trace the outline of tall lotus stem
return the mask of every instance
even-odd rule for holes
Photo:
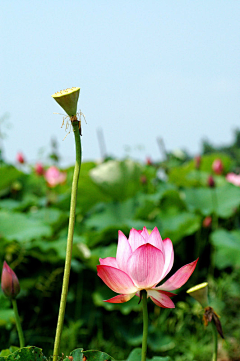
[[[81,144],[79,124],[76,116],[71,113],[74,112],[76,114],[77,102],[80,88],[72,88],[61,92],[55,93],[53,97],[62,107],[67,113],[70,117],[72,124],[74,134],[75,142],[76,156],[76,160],[73,177],[71,197],[68,232],[67,243],[66,256],[63,280],[62,291],[60,303],[58,319],[55,339],[53,355],[53,361],[57,361],[60,347],[61,336],[63,327],[64,319],[67,297],[69,282],[71,263],[73,241],[73,237],[75,220],[76,206],[78,183],[81,165]]]
[[[21,325],[20,319],[18,311],[16,299],[12,299],[12,303],[15,316],[16,324],[17,329],[19,338],[20,346],[20,348],[24,347],[25,345],[24,337],[23,332]]]
[[[213,333],[213,352],[212,361],[217,361],[218,345],[218,334],[215,323],[213,322],[211,322]]]
[[[148,319],[147,300],[147,292],[144,290],[143,289],[140,293],[140,297],[142,297],[143,309],[143,330],[142,349],[142,356],[141,361],[146,361],[147,347],[148,326]]]

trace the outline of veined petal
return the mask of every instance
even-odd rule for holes
[[[164,283],[160,286],[155,288],[157,290],[163,290],[168,291],[175,290],[179,288],[184,284],[185,284],[193,272],[195,268],[198,261],[198,259],[182,267],[172,276]]]
[[[144,244],[146,244],[145,238],[141,235],[142,234],[135,229],[133,227],[130,231],[129,238],[129,243],[131,247],[133,253],[138,247],[139,247]]]
[[[168,238],[167,238],[163,240],[163,250],[165,258],[165,262],[162,277],[161,276],[162,280],[170,271],[172,268],[174,260],[174,254],[173,245],[170,239]]]
[[[151,299],[157,306],[164,308],[175,308],[175,306],[172,300],[170,298],[175,294],[168,293],[168,292],[152,290],[147,290],[148,297],[149,295]]]
[[[116,258],[112,257],[106,257],[108,258],[101,259],[101,258],[99,259],[100,265],[105,265],[110,266],[115,268],[119,268],[117,263]]]
[[[162,252],[157,248],[148,243],[137,248],[130,257],[128,261],[128,273],[138,288],[146,289],[154,286],[160,282],[161,277],[164,265],[164,257]]]
[[[113,290],[114,292],[124,294],[129,294],[137,292],[137,288],[134,284],[131,278],[124,272],[118,269],[105,265],[98,265],[97,268],[97,274],[109,288]]]
[[[135,293],[131,293],[133,294],[124,294],[118,295],[110,299],[106,300],[104,300],[104,302],[115,303],[123,303],[129,301],[133,296],[134,298]]]
[[[148,232],[147,228],[144,226],[142,231],[140,232],[143,238],[145,239],[146,243],[148,243],[148,239],[150,235]]]
[[[156,226],[152,231],[151,234],[150,234],[147,242],[154,246],[160,250],[164,253],[163,250],[163,242],[159,232]]]
[[[132,253],[132,249],[131,248],[128,240],[124,234],[120,231],[118,233],[118,242],[116,258],[118,266],[117,268],[118,268],[126,272],[127,272],[127,264],[128,260]]]

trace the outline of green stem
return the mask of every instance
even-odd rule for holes
[[[212,220],[213,230],[217,230],[218,228],[218,214],[217,216],[218,208],[218,199],[215,187],[213,190],[212,188],[212,197],[213,207],[213,211]]]
[[[142,349],[142,357],[141,361],[146,361],[147,347],[148,326],[148,319],[147,300],[147,293],[144,289],[143,291],[142,289],[141,294],[143,306],[143,330]]]
[[[218,333],[215,325],[213,321],[211,323],[213,331],[213,352],[212,361],[217,361],[218,345]]]
[[[63,327],[64,319],[67,297],[69,281],[71,265],[73,238],[75,219],[78,182],[80,172],[81,164],[81,143],[78,125],[79,123],[76,121],[72,123],[75,140],[76,156],[76,160],[73,177],[72,187],[70,208],[69,221],[68,233],[67,242],[66,256],[61,297],[59,311],[56,333],[54,346],[53,357],[53,361],[57,361],[60,345],[62,331]]]
[[[25,345],[24,337],[22,329],[19,315],[17,305],[16,299],[12,299],[12,303],[14,311],[16,322],[17,329],[20,343],[20,348],[24,347]]]

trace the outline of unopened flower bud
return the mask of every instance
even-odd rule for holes
[[[153,163],[151,158],[149,157],[147,157],[146,160],[146,164],[148,165],[152,165]]]
[[[196,156],[194,160],[195,160],[195,167],[196,169],[200,169],[201,161],[201,156],[199,155],[197,156]]]
[[[40,163],[36,163],[35,168],[35,173],[38,175],[43,175],[44,173],[44,168],[42,164]]]
[[[206,307],[209,305],[208,296],[208,284],[209,283],[205,282],[188,289],[187,292],[189,294],[203,306],[201,307]]]
[[[141,175],[140,180],[141,184],[146,184],[147,182],[147,177],[145,175]]]
[[[208,185],[210,188],[214,188],[215,186],[215,182],[213,176],[210,175],[208,178]]]
[[[14,271],[10,268],[6,262],[7,261],[4,261],[2,273],[1,282],[1,287],[4,293],[8,298],[15,299],[17,295],[18,295],[20,291],[20,287],[18,279]]]
[[[72,88],[68,88],[68,89],[57,92],[51,96],[57,101],[57,102],[65,111],[70,117],[72,117],[76,115],[77,111],[77,104],[79,96],[80,88],[78,87],[74,87]]]
[[[208,216],[204,218],[202,225],[204,228],[209,228],[211,226],[212,222],[212,217],[210,216]]]
[[[25,163],[25,159],[23,154],[20,152],[18,152],[16,158],[17,162],[23,164]]]
[[[220,159],[215,159],[212,165],[212,168],[215,174],[220,175],[222,174],[224,166],[223,168],[223,164],[221,159]]]

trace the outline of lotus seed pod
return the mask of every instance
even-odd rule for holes
[[[79,96],[80,90],[80,88],[78,87],[74,87],[72,88],[67,88],[69,89],[59,91],[52,95],[52,96],[60,106],[64,109],[67,114],[71,117],[75,116],[77,112],[77,104]]]
[[[208,283],[206,282],[204,282],[189,289],[187,292],[189,294],[196,300],[204,307],[205,307],[209,306],[208,295]]]

